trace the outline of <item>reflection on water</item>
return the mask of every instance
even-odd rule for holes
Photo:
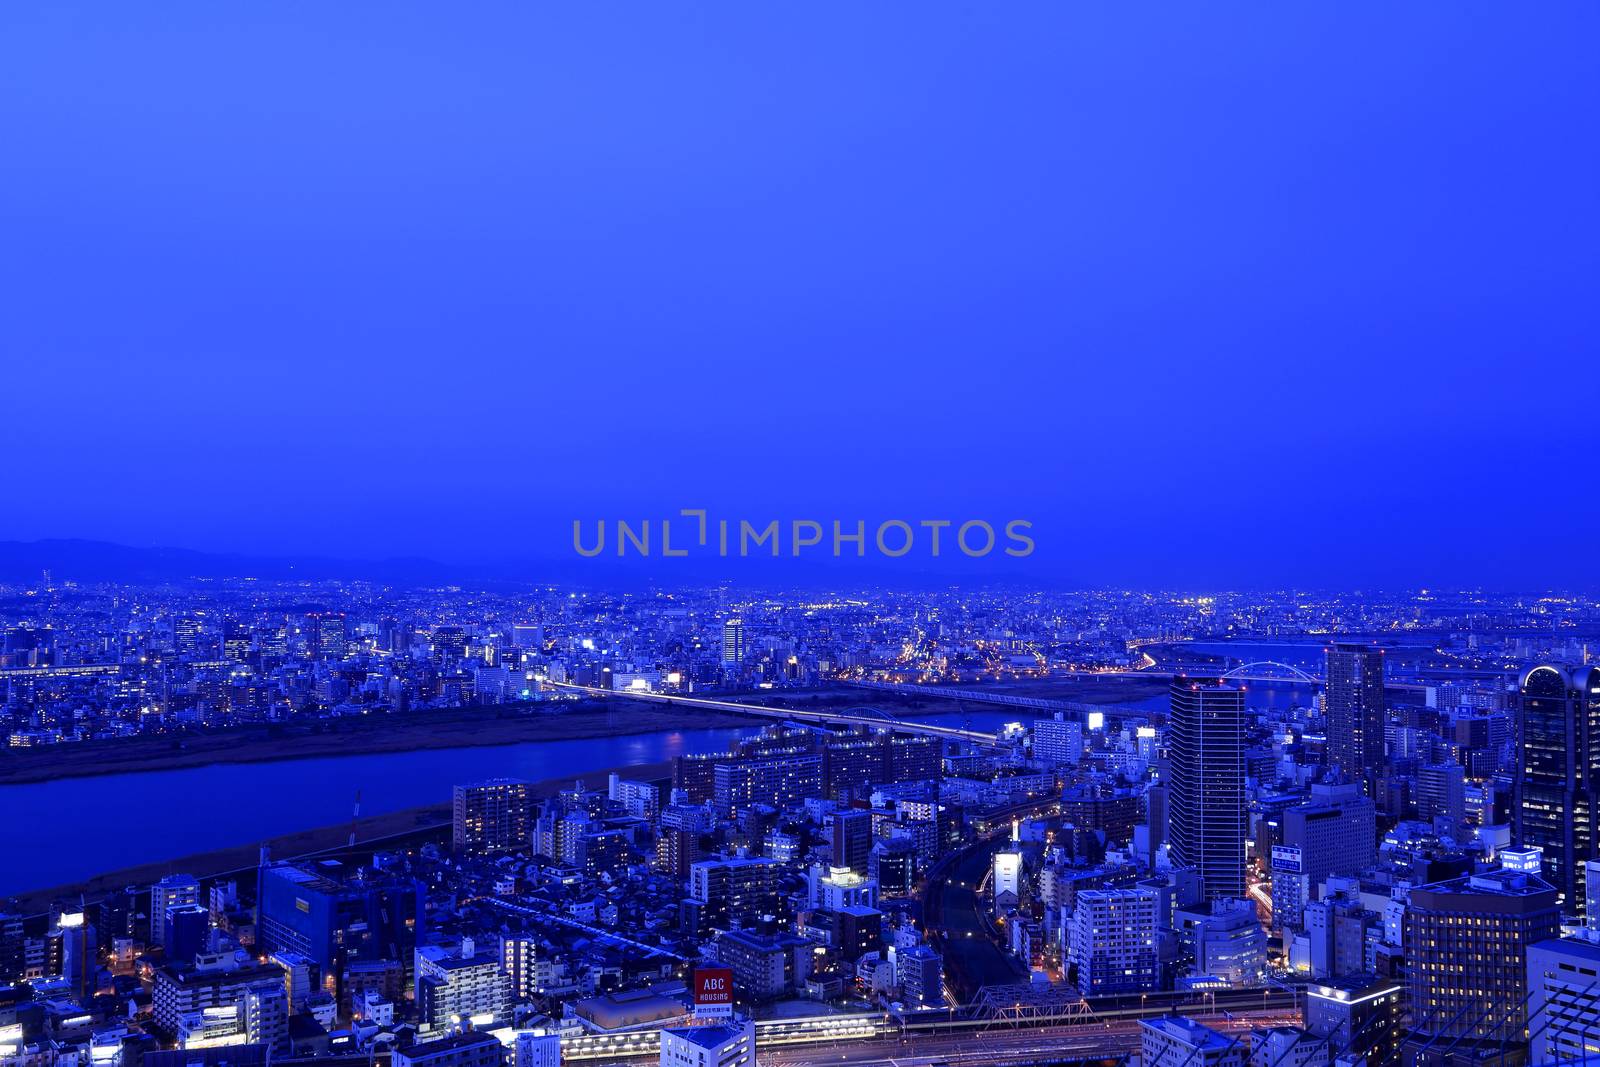
[[[720,751],[748,728],[675,731],[576,741],[529,742],[504,746],[324,757],[266,763],[224,765],[112,775],[0,787],[0,896],[89,878],[100,873],[216,849],[255,843],[273,837],[349,820],[358,791],[363,815],[379,815],[422,805],[448,803],[453,785],[501,776],[537,780],[662,761],[681,754]],[[990,732],[1007,722],[1032,720],[1031,710],[979,705],[932,721]],[[1147,705],[1164,711],[1167,698],[1162,694]],[[45,820],[56,830],[48,835],[38,829]]]
[[[539,780],[624,765],[654,763],[682,753],[720,750],[745,730],[712,729],[573,741],[530,742],[505,746],[325,757],[267,763],[221,765],[74,779],[0,787],[0,896],[157,860],[238,845],[348,820],[359,790],[363,815],[383,814],[425,804],[446,803],[455,784],[502,776]],[[60,832],[41,834],[44,818]]]

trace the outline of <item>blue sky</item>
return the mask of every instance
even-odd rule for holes
[[[693,505],[750,518],[1030,518],[1040,547],[1023,573],[1054,582],[1185,585],[1336,584],[1600,585],[1593,402],[1600,209],[1598,9],[1586,4],[1229,5],[903,4],[226,5],[173,2],[159,5],[7,4],[0,12],[1,440],[11,461],[0,538],[76,537],[266,554],[421,555],[460,562],[568,556],[572,518],[661,516]]]

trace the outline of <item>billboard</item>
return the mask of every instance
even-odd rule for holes
[[[1303,872],[1302,852],[1300,848],[1291,846],[1274,845],[1271,853],[1273,870],[1299,874]]]
[[[695,971],[693,980],[694,1000],[694,1014],[696,1018],[730,1018],[733,1011],[733,971],[726,968],[700,968]]]

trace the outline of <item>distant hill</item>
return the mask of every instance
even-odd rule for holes
[[[408,585],[440,585],[463,581],[463,569],[427,559],[405,558],[374,561],[359,561],[314,557],[264,557],[205,552],[167,547],[143,548],[89,540],[53,539],[28,542],[0,541],[0,583],[25,584],[36,582],[47,569],[56,581],[139,583],[181,581],[196,578],[250,577],[273,580],[338,578]]]
[[[453,564],[422,557],[361,560],[311,556],[257,556],[165,547],[138,547],[82,539],[50,539],[26,542],[0,540],[0,584],[34,587],[47,569],[55,582],[146,584],[181,582],[194,579],[251,577],[266,580],[359,580],[400,587],[435,587],[451,585],[508,590],[547,583],[583,588],[625,591],[729,582],[790,589],[943,588],[953,583],[1040,588],[1030,560],[970,560],[948,554],[938,561],[837,558],[793,559],[789,557],[693,558],[510,559],[492,563]]]

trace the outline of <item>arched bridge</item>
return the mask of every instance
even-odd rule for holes
[[[1277,661],[1252,661],[1233,668],[1223,673],[1220,677],[1228,679],[1269,680],[1294,680],[1317,684],[1321,684],[1323,680],[1295,666]]]

